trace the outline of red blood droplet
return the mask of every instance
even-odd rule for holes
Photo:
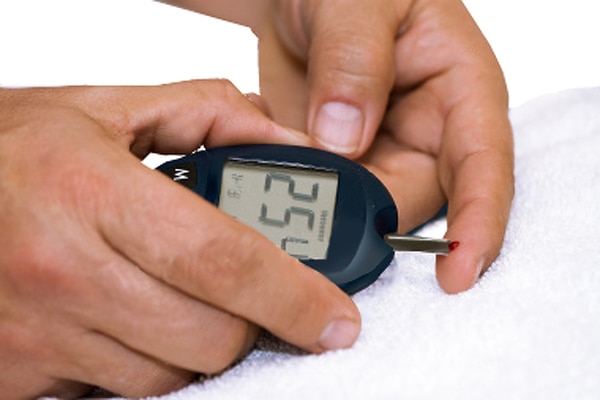
[[[460,242],[458,241],[453,241],[448,245],[450,252],[451,252],[455,250],[460,246]]]

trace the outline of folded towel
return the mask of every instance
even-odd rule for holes
[[[317,355],[306,355],[270,336],[263,336],[254,351],[244,360],[219,376],[198,381],[179,391],[159,398],[163,400],[213,399],[480,399],[600,399],[600,153],[600,88],[570,91],[543,97],[511,111],[516,147],[516,194],[502,254],[472,290],[458,295],[447,295],[440,290],[434,278],[434,257],[427,255],[397,253],[393,263],[372,286],[353,296],[363,315],[363,332],[353,349]],[[424,227],[421,234],[439,236],[445,231],[445,221],[436,221]]]

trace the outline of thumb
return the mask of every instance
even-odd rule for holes
[[[311,41],[308,50],[308,75],[310,90],[308,116],[308,133],[330,150],[355,158],[363,154],[370,145],[383,117],[394,80],[394,42],[398,25],[396,12],[391,12],[388,1],[385,7],[377,7],[375,13],[372,2],[358,1],[322,2],[316,7],[308,24]]]
[[[159,86],[133,87],[116,86],[112,87],[68,87],[52,90],[52,96],[65,104],[76,106],[102,125],[137,156],[142,158],[150,152],[169,154],[191,153],[202,145],[209,147],[254,143],[270,143],[307,146],[312,143],[305,134],[279,125],[265,115],[266,105],[258,95],[251,94],[244,96],[230,81],[219,79],[178,82]]]

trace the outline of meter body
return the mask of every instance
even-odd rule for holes
[[[396,232],[398,216],[394,201],[385,187],[373,174],[359,164],[336,154],[312,148],[277,145],[245,145],[202,150],[164,164],[157,168],[176,182],[182,184],[239,221],[257,230],[292,256],[324,275],[349,294],[354,293],[374,282],[390,263],[394,256],[394,249],[383,239],[387,234]]]

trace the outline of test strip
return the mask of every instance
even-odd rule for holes
[[[421,252],[445,255],[449,254],[451,241],[446,239],[442,239],[416,236],[407,236],[396,234],[388,234],[384,236],[384,240],[396,251],[409,252]]]

